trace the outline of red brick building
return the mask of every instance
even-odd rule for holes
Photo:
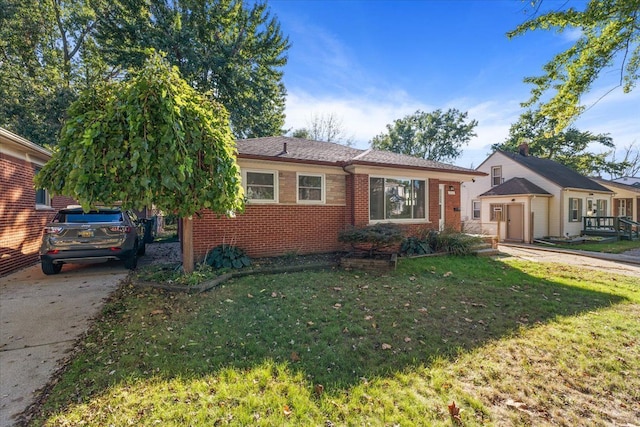
[[[338,239],[338,234],[351,226],[359,226],[383,222],[394,222],[405,226],[408,230],[453,228],[460,230],[460,184],[486,174],[473,170],[384,151],[363,150],[332,143],[285,137],[267,137],[237,141],[238,159],[247,202],[245,211],[234,218],[220,217],[210,212],[194,217],[194,254],[196,260],[201,260],[211,248],[223,243],[239,246],[253,257],[280,255],[290,253],[300,254],[330,252],[345,249]]]
[[[32,264],[38,261],[38,251],[44,226],[52,217],[57,209],[74,202],[70,199],[61,197],[50,198],[45,190],[35,190],[33,183],[34,174],[49,160],[51,154],[48,150],[0,127],[0,276]]]

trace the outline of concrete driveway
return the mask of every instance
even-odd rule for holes
[[[121,262],[110,262],[102,264],[82,265],[65,265],[59,275],[45,276],[41,271],[39,264],[0,279],[0,427],[21,425],[17,416],[33,403],[37,391],[46,385],[68,352],[72,350],[75,342],[87,330],[91,320],[100,313],[103,303],[109,295],[128,274]]]

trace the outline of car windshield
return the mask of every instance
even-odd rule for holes
[[[92,212],[84,213],[60,213],[54,222],[73,223],[88,223],[111,222],[122,222],[122,214],[119,212]]]

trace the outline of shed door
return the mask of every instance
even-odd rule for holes
[[[507,239],[514,241],[524,241],[524,225],[523,204],[508,204],[507,207]]]

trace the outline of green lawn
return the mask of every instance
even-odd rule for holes
[[[401,261],[397,272],[383,278],[359,272],[332,271],[256,276],[235,279],[210,292],[196,295],[174,294],[126,285],[117,292],[48,396],[33,425],[145,426],[284,425],[298,426],[355,425],[626,425],[640,420],[640,286],[637,279],[560,266],[472,257],[437,257]],[[448,406],[453,400],[462,412],[452,418]]]

